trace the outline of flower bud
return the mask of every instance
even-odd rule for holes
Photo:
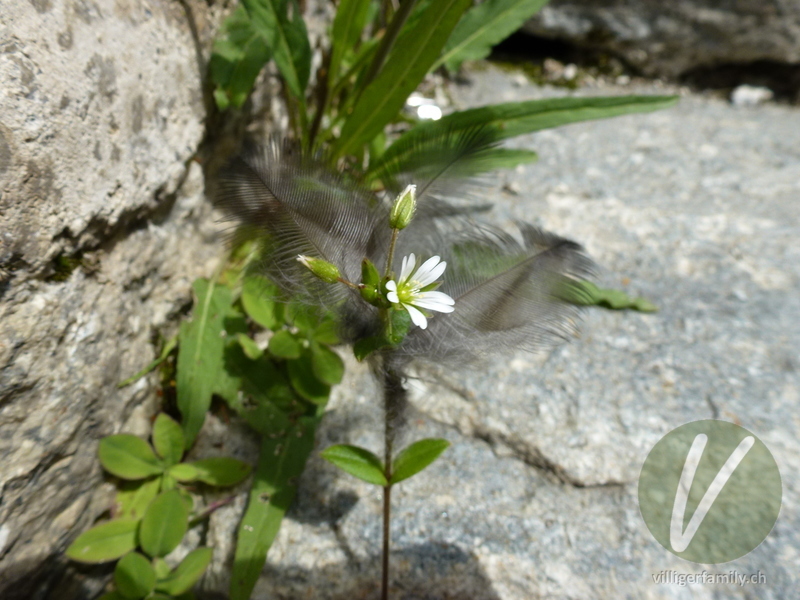
[[[302,255],[298,255],[297,260],[312,272],[316,276],[320,279],[328,283],[334,283],[338,282],[341,276],[338,268],[334,265],[324,260],[310,257]]]
[[[403,192],[397,198],[390,212],[389,221],[390,227],[399,230],[405,228],[410,222],[413,217],[416,207],[416,185],[411,184],[407,186]]]

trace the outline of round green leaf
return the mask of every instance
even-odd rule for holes
[[[344,363],[337,353],[325,346],[324,346],[315,343],[311,345],[312,361],[312,369],[315,376],[322,382],[326,384],[333,385],[340,383],[342,379],[344,371]]]
[[[165,413],[160,413],[156,419],[154,424],[152,437],[154,446],[157,453],[166,462],[167,466],[179,463],[183,455],[184,445],[184,436],[181,428],[179,424]]]
[[[277,322],[275,311],[275,304],[272,299],[276,296],[277,291],[274,285],[267,279],[261,275],[249,274],[245,276],[242,288],[242,303],[246,313],[257,323],[263,327],[269,329],[273,328]]]
[[[121,434],[105,437],[99,442],[98,453],[100,462],[108,472],[123,479],[132,480],[143,479],[163,472],[163,466],[148,443],[144,440],[136,436],[128,434]]]
[[[295,359],[300,357],[302,348],[298,340],[287,330],[281,330],[276,332],[269,340],[269,352],[275,357],[287,359]]]
[[[114,576],[117,589],[124,597],[135,600],[142,598],[154,590],[156,579],[156,574],[148,559],[136,552],[131,552],[123,557],[116,565]]]
[[[393,466],[391,478],[391,483],[395,484],[411,477],[424,469],[436,460],[439,456],[450,444],[447,440],[430,438],[418,441],[412,444],[399,453],[393,462]]]
[[[188,522],[189,510],[178,490],[171,490],[162,493],[150,504],[142,520],[139,532],[139,540],[142,548],[150,557],[162,557],[168,554],[180,543],[188,528]]]
[[[201,576],[203,572],[211,561],[213,552],[211,548],[198,548],[187,555],[184,559],[168,577],[158,583],[156,587],[158,591],[174,596],[188,592]]]
[[[139,524],[139,519],[117,519],[94,527],[80,535],[69,547],[66,552],[67,557],[78,562],[89,563],[101,563],[115,560],[135,549],[136,545],[136,535]]]
[[[369,483],[381,486],[387,486],[387,481],[382,463],[379,458],[366,449],[350,445],[334,445],[321,452],[320,456],[350,474]]]

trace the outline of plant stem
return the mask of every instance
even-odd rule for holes
[[[399,230],[393,228],[391,240],[387,258],[387,262],[384,276],[388,276],[391,270],[393,261],[394,253],[396,242],[398,236]]]
[[[398,424],[404,411],[404,407],[406,400],[406,391],[403,384],[402,374],[394,369],[390,363],[390,353],[385,353],[383,357],[384,376],[383,387],[385,420],[384,451],[385,477],[390,483],[384,487],[383,504],[383,539],[382,562],[382,585],[381,600],[388,600],[389,572],[390,543],[391,503],[391,483],[393,450]]]

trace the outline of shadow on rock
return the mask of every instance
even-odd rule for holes
[[[392,555],[390,594],[393,600],[500,600],[490,580],[475,556],[453,545],[442,543],[431,542],[395,551]],[[307,570],[299,567],[277,568],[268,564],[262,574],[261,580],[253,596],[253,600],[297,600],[306,598],[316,600],[373,600],[380,595],[380,556],[374,556],[361,561],[355,560],[346,564],[329,565],[316,570]]]

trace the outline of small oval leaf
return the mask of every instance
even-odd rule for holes
[[[339,355],[328,347],[314,343],[311,345],[312,361],[312,369],[315,376],[322,382],[329,385],[334,385],[341,382],[344,372],[344,364]]]
[[[126,518],[141,519],[150,503],[155,498],[159,491],[161,484],[161,478],[155,477],[148,480],[130,481],[125,481],[119,486],[116,498],[116,512],[112,515],[116,518]]]
[[[160,413],[154,422],[152,438],[155,449],[159,456],[165,461],[167,466],[173,465],[179,462],[183,456],[184,444],[185,442],[183,432],[179,424],[165,413]]]
[[[256,342],[244,333],[239,333],[236,338],[244,353],[249,359],[256,360],[263,356],[263,351],[256,343]]]
[[[156,586],[157,590],[173,596],[179,595],[189,591],[202,575],[211,560],[213,552],[211,548],[198,548],[187,555],[171,574]]]
[[[139,532],[139,540],[142,548],[150,557],[164,557],[178,545],[187,531],[189,511],[178,490],[171,490],[162,493],[150,504],[142,520]]]
[[[136,545],[136,535],[139,524],[139,519],[117,519],[94,527],[80,535],[69,547],[66,552],[67,557],[78,562],[89,563],[100,563],[115,560],[135,549]]]
[[[196,481],[199,476],[199,472],[192,463],[181,463],[171,467],[168,473],[174,479],[181,482],[189,482]]]
[[[301,353],[301,346],[297,339],[287,330],[281,330],[276,332],[269,340],[269,352],[275,357],[287,359],[295,359],[299,357]]]
[[[114,578],[118,592],[128,599],[139,600],[154,590],[156,579],[156,574],[148,559],[137,552],[132,552],[122,557],[115,567]]]
[[[384,468],[379,458],[366,449],[350,445],[334,445],[323,451],[320,456],[350,474],[369,483],[385,487],[388,483],[384,473]]]
[[[136,436],[128,434],[121,434],[105,437],[99,442],[98,453],[100,461],[107,472],[123,479],[132,480],[143,479],[163,472],[163,466],[148,443],[144,440]]]
[[[277,288],[267,279],[261,275],[249,274],[244,277],[242,288],[242,304],[248,316],[264,328],[271,329],[276,325],[275,304],[273,299],[277,294]]]
[[[393,466],[391,479],[391,483],[394,484],[409,478],[423,470],[437,459],[444,450],[448,448],[450,444],[447,440],[441,439],[430,438],[421,440],[412,444],[399,453],[393,462]]]

